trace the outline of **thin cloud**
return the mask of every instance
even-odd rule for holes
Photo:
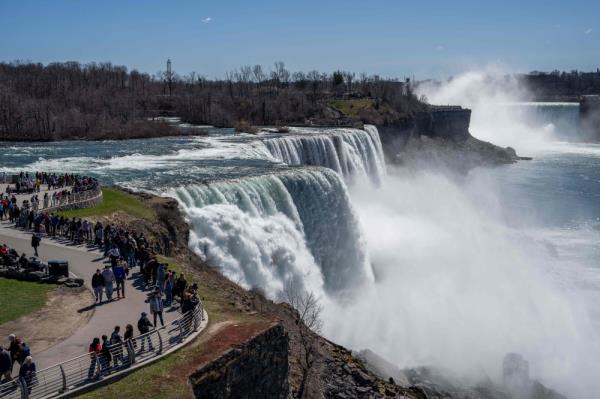
[[[592,32],[592,28],[589,28],[587,29],[583,32],[587,35],[591,33]]]
[[[212,20],[212,18],[211,17],[207,17],[201,20],[201,22],[205,24],[207,24],[211,22]]]

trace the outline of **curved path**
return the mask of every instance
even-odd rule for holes
[[[99,337],[103,334],[110,335],[116,325],[120,326],[123,335],[126,324],[132,324],[137,335],[137,321],[142,311],[149,313],[149,306],[147,302],[147,294],[149,290],[143,291],[141,285],[141,279],[137,279],[139,270],[136,266],[130,275],[125,288],[126,299],[117,300],[94,307],[93,302],[89,305],[94,308],[94,312],[87,325],[76,332],[70,337],[40,353],[32,353],[33,357],[39,370],[80,355],[86,353],[91,340],[95,337]],[[103,269],[105,259],[100,251],[83,245],[73,245],[50,238],[43,238],[38,250],[41,260],[46,261],[55,259],[69,261],[69,270],[85,281],[85,286],[91,290],[91,278],[97,268]],[[5,243],[19,252],[32,256],[33,252],[30,243],[32,234],[13,228],[11,223],[4,221],[0,223],[0,244]],[[178,312],[166,308],[164,314],[166,324],[179,316]],[[61,312],[60,308],[54,311]]]

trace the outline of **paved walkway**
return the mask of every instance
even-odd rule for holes
[[[139,270],[136,266],[127,281],[125,290],[126,298],[96,306],[94,312],[87,325],[62,342],[57,344],[42,352],[32,354],[38,370],[72,358],[87,352],[89,344],[94,337],[99,337],[103,334],[110,335],[115,325],[121,325],[121,334],[124,334],[125,324],[132,324],[137,335],[137,321],[142,310],[150,314],[147,299],[147,292],[140,289],[141,279],[136,279]],[[83,245],[74,245],[49,238],[43,238],[38,251],[41,259],[45,261],[57,259],[69,261],[69,270],[84,279],[86,287],[91,290],[91,278],[96,269],[104,267],[104,259],[101,252]],[[0,244],[6,243],[10,247],[14,248],[20,254],[24,252],[32,257],[33,251],[30,245],[31,233],[24,232],[13,228],[9,222],[3,221],[0,225]],[[175,319],[180,315],[177,311],[164,311],[165,324]],[[50,310],[60,312],[60,309]]]

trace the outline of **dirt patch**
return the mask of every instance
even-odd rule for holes
[[[227,350],[237,345],[245,342],[249,339],[272,325],[270,322],[238,323],[225,322],[217,335],[210,337],[203,346],[204,350],[200,351],[192,360],[189,367],[186,371],[185,375],[187,376],[194,372],[201,365],[218,357]]]
[[[90,303],[94,301],[92,295],[85,287],[71,288],[61,286],[49,292],[47,302],[43,308],[12,321],[0,325],[0,336],[3,342],[7,341],[7,335],[13,334],[24,338],[33,353],[38,353],[66,339],[86,324],[94,312],[93,308],[88,310]]]

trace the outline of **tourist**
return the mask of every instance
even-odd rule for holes
[[[20,268],[27,268],[29,264],[29,261],[25,253],[22,253],[17,262]]]
[[[174,276],[173,274],[170,270],[167,275],[166,280],[164,286],[164,290],[166,297],[164,305],[167,306],[171,306],[173,301],[173,290],[174,282],[173,278]]]
[[[178,296],[182,301],[184,292],[187,287],[187,282],[183,273],[181,273],[176,281],[175,286],[175,288],[173,294],[174,296]]]
[[[124,262],[122,257],[121,259],[114,268],[113,271],[116,283],[117,299],[120,299],[121,297],[125,298],[125,283],[126,273],[125,268],[123,264]]]
[[[134,332],[133,327],[131,324],[127,324],[126,327],[125,332],[123,337],[125,341],[127,341],[133,338],[133,336]]]
[[[0,344],[0,383],[7,382],[12,380],[12,361],[10,353]]]
[[[14,334],[10,334],[9,337],[9,346],[8,350],[10,354],[11,358],[11,371],[18,359],[18,355],[20,351],[20,341]]]
[[[199,302],[197,297],[191,293],[187,291],[183,294],[181,309],[182,314],[186,315],[188,313],[194,311],[194,310]]]
[[[146,340],[148,341],[148,345],[149,351],[154,351],[150,336],[148,334],[150,329],[153,325],[148,318],[146,312],[142,312],[139,320],[137,325],[141,336],[142,336],[141,341],[141,351],[144,351],[144,345]]]
[[[95,244],[100,248],[102,247],[103,243],[104,230],[102,224],[99,222],[97,222],[94,228],[95,240]]]
[[[32,248],[33,246],[35,256],[38,257],[38,248],[40,245],[41,239],[36,233],[32,234],[31,243]],[[33,211],[29,214],[33,215]],[[31,229],[31,224],[30,227]]]
[[[183,328],[183,335],[186,336],[189,334],[192,327],[195,324],[191,322],[190,315],[193,313],[196,307],[199,302],[198,298],[190,292],[185,291],[183,295],[181,309],[183,316],[188,318],[188,322],[184,323]]]
[[[110,343],[113,350],[114,357],[113,359],[116,367],[119,362],[123,363],[123,347],[122,349],[123,342],[123,338],[120,333],[120,326],[115,326],[110,338]]]
[[[151,284],[154,285],[155,279],[154,281],[156,268],[158,264],[157,259],[155,254],[151,253],[149,257],[149,259],[144,266],[144,278],[147,286]]]
[[[105,285],[104,278],[100,270],[101,269],[97,269],[95,274],[93,275],[92,280],[92,286],[94,291],[96,304],[97,303],[98,304],[102,303],[102,300],[104,288]]]
[[[110,343],[108,339],[107,335],[102,335],[102,347],[100,359],[100,363],[103,370],[106,370],[110,368],[110,364],[112,360],[112,355],[110,351]]]
[[[89,347],[88,351],[90,355],[91,361],[90,366],[88,372],[88,379],[92,379],[96,373],[97,368],[99,360],[99,356],[101,355],[102,351],[102,347],[100,343],[100,339],[95,337]]]
[[[31,356],[27,356],[24,360],[20,368],[19,373],[19,378],[22,384],[27,387],[28,393],[31,393],[31,389],[34,384],[35,386],[36,380],[36,366]]]
[[[128,259],[127,260],[130,268],[136,267],[137,261],[138,246],[134,237],[135,233],[134,232],[134,236],[130,235],[128,237],[128,243],[130,251],[128,255]]]
[[[107,265],[103,271],[102,270],[102,274],[104,281],[104,285],[106,293],[107,299],[108,301],[112,301],[113,289],[113,285],[115,281],[115,276],[111,268]]]
[[[113,246],[108,252],[108,256],[110,260],[111,264],[111,267],[114,269],[116,267],[118,259],[119,259],[120,255],[120,254],[119,250],[117,246]]]
[[[135,347],[136,349],[137,345],[136,340],[133,339],[134,333],[134,329],[132,325],[127,323],[126,327],[125,332],[123,337],[126,344],[130,341],[134,349]]]
[[[162,293],[164,289],[165,277],[166,272],[165,271],[165,267],[163,264],[159,263],[156,270],[156,282],[155,287]]]
[[[150,303],[150,311],[153,316],[154,325],[157,326],[157,317],[158,317],[162,326],[164,326],[163,315],[163,304],[161,295],[159,291],[155,291],[150,298],[149,305]]]
[[[29,357],[31,353],[29,346],[23,341],[21,340],[19,344],[19,350],[18,354],[17,361],[20,365],[23,365],[27,357]]]

